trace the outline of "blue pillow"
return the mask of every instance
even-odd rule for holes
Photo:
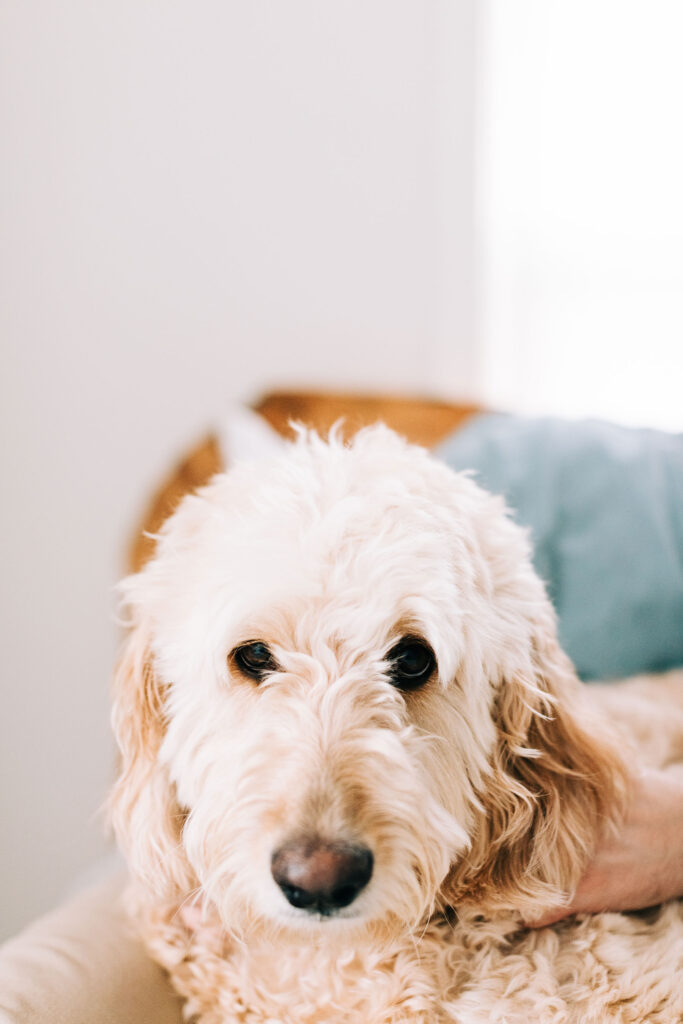
[[[560,640],[584,679],[608,679],[683,665],[683,434],[631,429],[597,421],[569,422],[551,418],[528,419],[510,415],[490,414],[478,416],[438,447],[436,453],[455,469],[474,469],[479,483],[490,491],[504,495],[518,522],[530,528],[536,570],[545,581],[559,617]]]

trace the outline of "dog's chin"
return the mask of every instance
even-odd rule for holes
[[[350,905],[340,909],[319,911],[307,909],[300,909],[290,905],[283,899],[275,899],[264,911],[264,919],[274,927],[293,934],[309,936],[313,933],[321,935],[350,935],[364,932],[385,916],[369,894],[364,894]]]
[[[372,947],[377,950],[389,948],[413,931],[410,925],[390,913],[379,916],[371,916],[359,913],[352,914],[349,909],[344,916],[338,913],[328,915],[299,912],[291,915],[274,916],[266,920],[261,934],[266,935],[278,943],[301,947],[327,948],[332,952],[341,952],[350,948]]]
[[[359,912],[352,912],[349,908],[345,912],[327,913],[322,913],[299,911],[293,908],[290,914],[287,910],[268,919],[283,931],[301,936],[320,935],[336,936],[341,935],[358,935],[367,931],[376,919]]]
[[[405,939],[407,935],[419,934],[424,927],[425,907],[403,908],[404,913],[400,913],[397,904],[391,905],[376,898],[369,892],[349,906],[332,913],[317,913],[284,906],[273,907],[264,920],[265,929],[277,933],[280,939],[297,945],[314,943],[318,947],[323,944],[332,948],[339,945],[359,947],[363,945],[371,945],[377,948],[388,947]]]
[[[226,932],[239,936],[246,941],[262,939],[299,946],[313,944],[318,948],[323,944],[334,947],[339,944],[359,946],[370,943],[376,946],[390,944],[416,929],[415,920],[406,920],[397,914],[395,908],[384,905],[368,892],[352,904],[334,912],[314,912],[289,906],[284,899],[262,900],[248,905],[219,907],[219,917]]]

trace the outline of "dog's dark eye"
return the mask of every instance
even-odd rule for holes
[[[268,645],[260,641],[254,641],[238,646],[232,653],[232,659],[239,670],[250,678],[260,680],[269,673],[278,669],[277,663]]]
[[[405,637],[390,650],[386,659],[389,664],[389,676],[391,681],[397,688],[407,691],[417,689],[427,681],[435,669],[436,661],[433,653],[428,644],[419,638]]]

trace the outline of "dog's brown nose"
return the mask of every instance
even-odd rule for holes
[[[352,903],[371,878],[373,867],[373,854],[368,848],[352,844],[323,842],[319,839],[301,838],[287,842],[272,855],[271,870],[274,879],[292,906],[314,913],[329,915]]]

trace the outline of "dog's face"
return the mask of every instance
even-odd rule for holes
[[[351,447],[305,435],[282,458],[238,467],[183,503],[164,528],[152,563],[124,584],[126,599],[136,625],[119,677],[115,721],[124,763],[114,802],[115,823],[134,867],[167,898],[181,900],[198,887],[229,928],[263,922],[294,929],[397,922],[414,927],[441,899],[476,890],[505,902],[542,901],[580,861],[580,851],[555,835],[555,869],[530,841],[529,828],[547,829],[550,813],[559,814],[560,787],[573,772],[578,796],[566,809],[574,839],[581,820],[585,839],[600,807],[594,774],[612,775],[604,753],[558,713],[559,689],[573,681],[554,640],[553,615],[529,561],[525,536],[507,519],[501,502],[381,427],[360,434]],[[554,714],[560,742],[547,741],[543,726]],[[593,777],[589,800],[578,781],[587,769]],[[553,776],[558,799],[548,799]]]

